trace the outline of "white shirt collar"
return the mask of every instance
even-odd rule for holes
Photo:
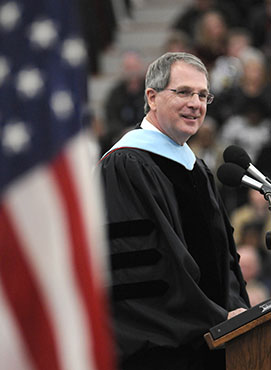
[[[140,127],[143,129],[155,131],[162,132],[157,128],[151,123],[150,124],[150,120],[149,122],[145,116],[143,119]]]

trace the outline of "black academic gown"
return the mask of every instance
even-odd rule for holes
[[[239,265],[231,227],[216,189],[211,173],[201,160],[197,160],[193,170],[189,171],[177,162],[140,149],[124,148],[112,152],[101,161],[101,167],[104,183],[112,261],[112,302],[115,327],[121,369],[130,370],[181,370],[224,369],[224,353],[220,351],[209,351],[202,337],[211,327],[225,320],[229,311],[241,307],[248,307],[249,303]]]

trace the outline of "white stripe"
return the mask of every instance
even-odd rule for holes
[[[2,285],[0,280],[0,366],[1,370],[33,370],[34,368],[31,363],[30,359],[27,354],[24,345],[23,340],[21,336],[20,330],[14,317],[7,301]]]
[[[56,331],[58,348],[63,369],[68,370],[90,370],[95,368],[89,355],[90,340],[87,329],[88,329],[86,315],[78,289],[73,267],[71,262],[69,232],[64,209],[53,179],[49,170],[45,169],[38,169],[33,173],[25,178],[7,193],[6,199],[20,239],[24,244],[26,253],[31,263],[45,299]]]
[[[82,135],[73,140],[67,148],[67,155],[71,164],[71,170],[77,191],[77,193],[81,195],[79,201],[83,215],[84,215],[83,220],[85,224],[85,231],[89,241],[89,244],[94,247],[89,251],[91,256],[90,261],[92,267],[92,271],[97,271],[93,275],[99,279],[98,283],[107,284],[109,276],[108,246],[105,239],[105,232],[104,228],[105,222],[104,218],[105,210],[102,198],[102,185],[98,173],[94,171],[97,166],[98,160],[97,146],[95,141],[91,137],[87,138]]]

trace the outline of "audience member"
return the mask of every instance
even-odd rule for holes
[[[260,281],[256,280],[252,280],[247,283],[246,288],[248,293],[251,306],[252,307],[253,307],[269,299],[270,297],[270,292],[266,285]]]
[[[263,234],[262,230],[263,226],[261,222],[256,220],[254,220],[243,224],[241,229],[240,242],[242,244],[250,244],[252,245],[259,250],[264,250],[264,241],[262,238]]]
[[[263,239],[263,234],[264,236],[262,224],[256,221],[251,221],[244,225],[241,231],[240,241],[240,245],[249,245],[253,247],[257,250],[257,253],[260,257],[261,263],[260,280],[264,283],[271,293],[271,271],[270,267],[271,265],[271,252],[266,247],[265,241]]]
[[[248,27],[249,19],[252,12],[253,12],[254,6],[258,5],[263,6],[263,0],[237,0],[239,1],[233,0],[227,0],[227,3],[226,1],[228,7],[231,8],[235,15],[235,19],[237,19],[237,23],[236,25],[243,27]]]
[[[267,116],[264,103],[258,98],[247,99],[247,106],[244,105],[239,114],[230,116],[220,129],[216,139],[219,141],[223,149],[230,145],[237,145],[243,148],[249,155],[253,163],[255,163],[264,145],[270,142],[271,138],[270,131],[271,120]],[[220,187],[222,197],[229,213],[231,213],[234,209],[243,205],[248,201],[247,194],[248,190],[244,187],[231,188],[224,185]]]
[[[247,99],[248,105],[240,108],[239,114],[230,116],[224,123],[220,133],[219,138],[221,145],[225,148],[229,145],[238,145],[246,150],[253,162],[256,160],[262,147],[271,140],[270,133],[271,119],[267,117],[268,115],[266,108],[263,102],[260,98]]]
[[[248,189],[248,202],[242,206],[237,208],[231,213],[230,217],[232,225],[234,228],[234,237],[237,244],[247,242],[247,240],[244,240],[244,229],[245,225],[255,223],[255,229],[258,224],[259,237],[255,240],[253,242],[254,245],[265,248],[265,235],[267,231],[271,230],[271,214],[268,208],[268,203],[265,199],[263,195],[259,192],[253,189]]]
[[[186,33],[182,31],[175,30],[171,31],[163,46],[162,51],[163,53],[170,52],[192,52],[193,50],[193,41],[190,36]]]
[[[220,94],[216,95],[213,107],[209,110],[209,114],[217,119],[219,125],[223,125],[225,121],[234,115],[243,114],[247,107],[251,105],[256,98],[260,101],[263,107],[262,113],[269,117],[271,108],[270,104],[271,94],[271,87],[267,77],[267,73],[266,60],[264,54],[256,48],[248,47],[241,53],[240,58],[242,65],[243,72],[238,85],[225,90]]]
[[[180,13],[174,20],[171,26],[174,29],[181,30],[187,33],[194,39],[195,37],[195,25],[201,18],[204,13],[210,10],[217,10],[221,12],[225,18],[226,22],[231,26],[236,26],[240,24],[240,20],[236,14],[234,6],[228,6],[227,2],[218,1],[214,0],[196,0],[191,2],[187,9],[183,12],[182,10]]]
[[[226,51],[225,46],[227,37],[228,27],[223,14],[216,10],[209,10],[203,14],[197,22],[195,28],[195,34],[194,38],[195,42],[195,51],[198,57],[201,58],[207,67],[210,72],[216,60],[219,56],[224,55]]]
[[[210,72],[210,78],[212,90],[215,94],[219,94],[226,89],[236,86],[240,83],[240,79],[242,75],[243,70],[240,58],[241,53],[248,47],[251,45],[251,37],[248,31],[244,28],[232,28],[228,33],[226,44],[226,54],[217,58],[211,71]]]
[[[271,179],[271,142],[269,142],[264,146],[263,146],[259,153],[257,158],[255,162],[256,167],[263,173],[268,177]]]
[[[79,6],[81,18],[82,32],[86,42],[86,46],[89,58],[89,62],[88,65],[90,74],[100,74],[100,56],[101,52],[111,45],[115,38],[115,34],[117,29],[117,23],[113,7],[111,0],[79,0]]]
[[[202,125],[196,135],[195,135],[189,140],[189,144],[191,148],[198,157],[204,160],[204,161],[213,172],[215,173],[223,161],[223,153],[222,148],[219,144],[218,140],[216,140],[217,136],[217,124],[215,120],[211,117],[207,115],[204,122],[204,125]]]
[[[262,257],[259,252],[259,250],[252,245],[244,243],[238,246],[238,253],[240,256],[240,265],[243,276],[247,284],[246,286],[250,301],[252,307],[257,304],[262,302],[270,297],[270,273],[269,275],[269,279],[266,278],[263,273],[263,267],[262,263],[263,261]],[[270,264],[270,258],[269,261]]]
[[[112,142],[119,138],[120,135],[135,122],[140,122],[144,116],[144,74],[145,72],[144,63],[140,55],[134,51],[128,51],[123,54],[122,59],[121,77],[112,88],[109,92],[105,100],[104,108],[105,118],[105,123],[107,132],[103,140],[106,147],[102,149],[105,151],[107,146],[111,146]]]
[[[239,245],[237,250],[239,255],[240,255],[240,261],[239,261],[242,272],[244,279],[247,283],[252,280],[256,280],[260,278],[261,268],[261,259],[257,249],[253,245],[247,244],[243,244]]]
[[[253,36],[253,42],[254,46],[262,50],[270,60],[271,56],[271,0],[263,0],[252,7],[249,15],[248,26]]]

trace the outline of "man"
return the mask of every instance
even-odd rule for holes
[[[121,68],[121,78],[117,80],[110,90],[105,100],[104,109],[105,114],[106,134],[101,139],[103,153],[109,149],[122,135],[126,131],[132,127],[137,121],[141,121],[144,116],[144,80],[145,68],[143,59],[136,51],[125,51],[122,57]]]
[[[209,92],[208,74],[205,67],[199,59],[188,53],[167,53],[151,64],[148,69],[145,84],[145,116],[140,128],[128,132],[102,159],[101,166],[104,182],[112,257],[113,293],[113,310],[121,369],[128,370],[152,370],[223,369],[225,365],[223,351],[209,351],[202,336],[213,326],[245,310],[249,305],[232,235],[232,230],[217,192],[212,175],[204,163],[194,155],[186,143],[190,136],[195,134],[203,123],[208,103],[214,98]]]

